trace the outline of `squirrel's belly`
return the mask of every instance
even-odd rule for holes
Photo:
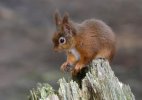
[[[71,52],[73,54],[77,61],[80,60],[80,55],[76,48],[73,48],[68,51]]]

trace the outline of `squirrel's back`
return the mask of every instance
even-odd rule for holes
[[[93,53],[97,53],[97,56],[94,57],[100,57],[109,58],[107,59],[111,60],[114,54],[115,50],[115,37],[114,33],[111,28],[102,21],[100,20],[92,19],[88,19],[90,20],[86,20],[80,24],[78,24],[77,34],[76,39],[78,44],[77,45],[78,50],[84,52],[84,54],[87,54],[91,56]],[[91,54],[88,54],[89,53]]]

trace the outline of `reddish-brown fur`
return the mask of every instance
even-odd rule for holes
[[[71,21],[68,19],[68,15],[66,13],[62,20],[57,12],[55,15],[55,19],[57,28],[57,31],[53,38],[54,46],[57,51],[65,51],[67,55],[67,60],[61,67],[62,70],[65,70],[69,64],[73,66],[73,70],[71,72],[74,77],[83,67],[84,67],[95,58],[104,58],[109,60],[110,61],[111,61],[114,55],[115,51],[115,36],[113,32],[109,26],[108,26],[103,22],[99,20],[93,19],[86,20],[83,22],[79,24]],[[61,45],[58,43],[57,42],[60,36],[66,36],[66,44],[62,45]],[[74,48],[79,53],[80,57],[80,59],[76,59],[75,55],[70,52],[70,48],[71,49]]]

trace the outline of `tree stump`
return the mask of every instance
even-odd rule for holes
[[[86,74],[85,78],[82,81],[82,88],[79,88],[78,84],[74,81],[72,80],[69,82],[67,82],[64,78],[60,79],[59,80],[60,87],[59,87],[58,91],[56,91],[48,84],[42,84],[38,85],[36,90],[34,89],[30,91],[30,95],[29,100],[135,100],[135,98],[129,86],[122,83],[121,83],[115,75],[110,66],[108,61],[103,59],[95,59],[97,60],[93,60],[91,64],[89,66],[89,70]]]

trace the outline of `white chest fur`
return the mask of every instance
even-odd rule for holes
[[[76,48],[72,48],[71,50],[70,48],[70,52],[75,56],[76,60],[79,60],[80,59],[80,55],[78,51],[77,52]]]

